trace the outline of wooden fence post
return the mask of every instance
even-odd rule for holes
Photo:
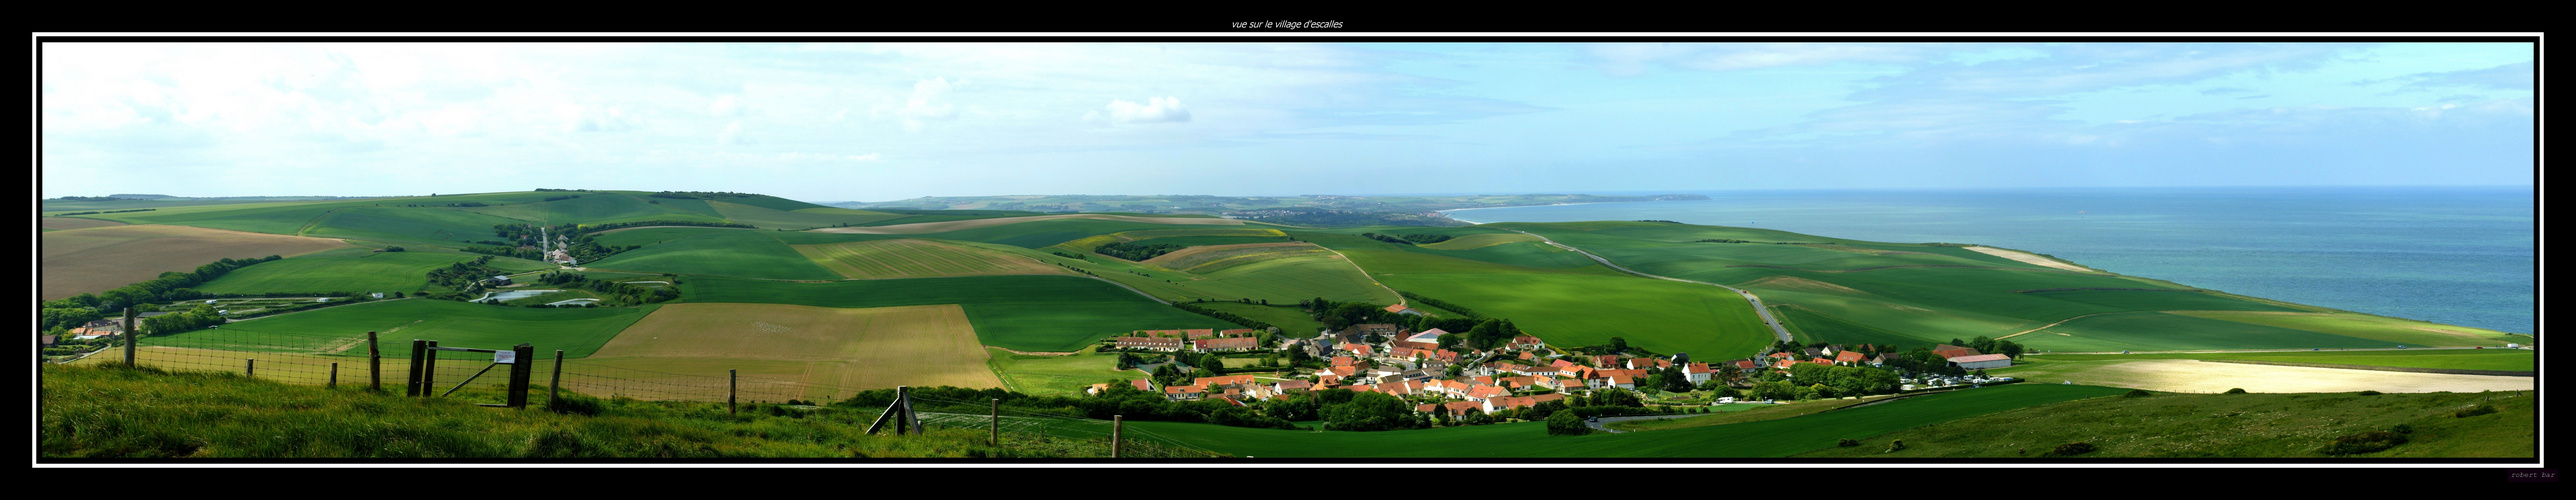
[[[381,391],[381,359],[378,345],[377,332],[369,331],[367,335],[368,343],[368,357],[370,381],[369,387],[371,391]]]
[[[527,391],[533,368],[533,345],[528,343],[523,343],[513,347],[513,365],[510,375],[506,403],[510,407],[524,410],[527,402]]]
[[[246,358],[245,373],[245,377],[250,378],[255,378],[255,358]]]
[[[435,390],[435,367],[438,357],[437,353],[438,341],[431,340],[426,342],[426,348],[422,361],[421,376],[422,396],[430,396]]]
[[[738,370],[734,369],[728,369],[728,375],[729,381],[727,406],[729,415],[739,413],[736,405],[738,390]]]
[[[421,389],[421,380],[423,361],[426,345],[425,340],[415,339],[412,343],[412,348],[407,366],[408,370],[406,397],[416,397],[420,395]]]
[[[135,326],[136,313],[132,307],[127,307],[123,314],[123,323],[124,327],[123,334],[125,342],[124,350],[125,358],[124,362],[127,367],[133,367],[136,363],[136,344],[140,335]]]
[[[908,390],[899,390],[899,396],[903,405],[904,416],[910,425],[914,434],[923,434],[922,423],[918,418],[910,404],[910,400],[908,394]]]
[[[562,366],[563,350],[556,350],[552,374],[550,380],[548,409],[557,408],[560,400],[559,394]]]
[[[330,367],[329,376],[326,383],[326,388],[336,389],[336,384],[338,368],[338,362],[332,362]]]
[[[992,411],[990,445],[998,447],[999,415],[998,411],[1000,399],[991,399]]]
[[[1111,458],[1115,459],[1120,457],[1121,442],[1123,427],[1123,415],[1113,415],[1113,427],[1111,435],[1112,439],[1110,452]]]

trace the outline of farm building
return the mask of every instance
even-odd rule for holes
[[[1197,339],[1192,341],[1196,350],[1204,352],[1221,351],[1245,351],[1257,349],[1259,345],[1259,339],[1255,337],[1230,337],[1226,338],[1217,338]]]
[[[1961,368],[1970,370],[2007,367],[2011,364],[2009,356],[2000,354],[1982,354],[1953,357],[1948,360],[1950,364],[1955,365]]]

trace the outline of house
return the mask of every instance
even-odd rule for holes
[[[1356,365],[1357,361],[1355,358],[1348,356],[1336,356],[1330,359],[1330,366],[1351,366]]]
[[[1350,331],[1355,331],[1365,335],[1375,335],[1391,337],[1399,335],[1402,331],[1401,327],[1391,324],[1358,324],[1351,327]]]
[[[1867,361],[1870,358],[1856,351],[1845,350],[1837,354],[1833,360],[1836,364],[1852,365]]]
[[[1184,345],[1182,340],[1178,338],[1162,337],[1117,337],[1114,344],[1117,348],[1128,349],[1139,349],[1163,351],[1179,351]]]
[[[1712,378],[1714,372],[1706,363],[1691,363],[1687,365],[1684,365],[1683,369],[1688,381],[1695,385],[1707,382]]]
[[[1217,332],[1219,336],[1227,337],[1252,336],[1262,331],[1261,330],[1246,328],[1241,329],[1230,329]]]
[[[1190,401],[1203,399],[1205,396],[1205,391],[1203,388],[1194,386],[1170,386],[1164,388],[1164,392],[1167,398],[1174,401]]]
[[[1402,304],[1393,304],[1384,309],[1390,313],[1412,315],[1421,317],[1424,313],[1412,309]]]
[[[1259,348],[1259,339],[1255,337],[1228,337],[1224,338],[1209,338],[1192,340],[1194,349],[1204,352],[1226,352],[1255,350]]]
[[[1961,347],[1943,350],[1937,349],[1933,351],[1936,355],[1939,355],[1946,359],[1954,359],[1964,356],[1974,356],[1983,354],[1974,349]]]
[[[2000,354],[1983,354],[1979,355],[1968,355],[1949,358],[1948,363],[1967,370],[1973,370],[1991,368],[1998,368],[2010,366],[2011,362],[2008,356]]]
[[[1280,393],[1299,392],[1312,390],[1313,385],[1311,382],[1300,380],[1286,380],[1275,384],[1276,392]]]
[[[1511,346],[1518,349],[1528,350],[1541,348],[1545,345],[1541,340],[1533,336],[1523,335],[1513,337]]]

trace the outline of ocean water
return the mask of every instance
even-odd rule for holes
[[[2536,200],[2530,187],[2266,187],[2262,188],[2066,188],[1994,190],[1883,190],[1701,191],[1709,201],[1588,204],[1460,210],[1449,215],[1470,222],[1551,222],[1601,220],[1669,220],[1693,224],[1752,227],[1869,241],[1975,243],[2048,254],[2104,270],[2239,294],[2387,316],[2521,333],[2536,333]]]

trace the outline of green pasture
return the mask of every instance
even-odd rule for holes
[[[1547,436],[1543,421],[1402,431],[1350,432],[1257,429],[1165,422],[1129,422],[1130,426],[1193,446],[1240,456],[1263,458],[1723,458],[1778,457],[1833,447],[1840,438],[1862,439],[1907,429],[1999,412],[2119,394],[2125,389],[2085,386],[2047,385],[2007,385],[1932,395],[1870,406],[1784,419],[1670,430],[1578,436]]]
[[[541,309],[423,299],[400,299],[319,309],[229,323],[213,329],[145,337],[142,345],[249,351],[364,356],[366,331],[379,331],[380,348],[390,353],[407,353],[410,339],[438,340],[445,347],[505,348],[521,343],[532,343],[543,351],[564,350],[567,358],[588,356],[618,333],[658,307]],[[387,354],[396,358],[408,354]]]
[[[336,291],[371,292],[410,292],[422,289],[427,283],[427,275],[430,271],[479,258],[479,254],[428,251],[376,252],[368,248],[343,248],[254,265],[234,270],[215,280],[196,287],[200,291],[210,293],[325,292]]]
[[[805,283],[707,277],[686,277],[689,293],[681,300],[699,303],[771,303],[831,307],[874,307],[939,304],[961,304],[983,344],[1025,351],[1061,352],[1075,350],[1112,335],[1143,329],[1238,328],[1232,324],[1163,305],[1111,284],[1089,278],[1041,275],[1013,275],[936,278],[863,280]]]
[[[697,236],[667,241],[622,253],[583,266],[615,270],[688,275],[800,280],[837,280],[843,277],[820,266],[773,236],[773,231],[737,231],[710,231]]]
[[[1665,354],[1684,352],[1709,359],[1726,359],[1750,355],[1776,340],[1745,301],[1734,293],[1717,287],[1632,277],[1525,274],[1416,274],[1380,276],[1387,285],[1468,307],[1485,316],[1512,320],[1518,328],[1558,346],[1606,345],[1611,337],[1621,337],[1630,345]]]
[[[736,203],[725,200],[711,200],[704,202],[732,222],[750,224],[763,229],[779,228],[798,229],[832,226],[845,224],[856,225],[899,217],[895,214],[814,206],[789,211],[751,204]]]
[[[1015,354],[998,348],[987,348],[990,356],[989,365],[1009,390],[1029,395],[1082,397],[1090,386],[1114,379],[1123,381],[1147,378],[1147,374],[1133,370],[1115,370],[1116,356],[1096,354],[1096,347],[1087,347],[1076,354],[1064,356],[1030,355]]]
[[[619,230],[602,234],[596,234],[592,237],[601,245],[616,246],[633,245],[646,246],[718,232],[738,231],[748,231],[742,228],[698,227],[650,227]]]
[[[1821,447],[1794,458],[1915,460],[1964,458],[2011,459],[2039,458],[2059,445],[2078,442],[2092,444],[2095,450],[2075,457],[2046,459],[2080,464],[2094,458],[2351,460],[2358,464],[2385,458],[2533,457],[2537,449],[2535,398],[2532,392],[2365,394],[2353,393],[2235,394],[2205,395],[2159,393],[2143,397],[2113,397],[2018,409],[1936,423],[1877,436],[1851,436],[1864,441],[1857,447]],[[2404,426],[2407,442],[2379,452],[2340,456],[2322,453],[2338,437],[2371,431],[2385,431]],[[2491,414],[2457,418],[2454,412],[2481,404],[2499,408]],[[1904,450],[1888,451],[1891,440],[1903,440]]]
[[[317,220],[304,236],[342,238],[399,243],[418,243],[451,246],[467,245],[472,241],[501,239],[493,230],[494,225],[522,224],[526,221],[464,211],[459,209],[434,208],[350,207],[332,211]]]

